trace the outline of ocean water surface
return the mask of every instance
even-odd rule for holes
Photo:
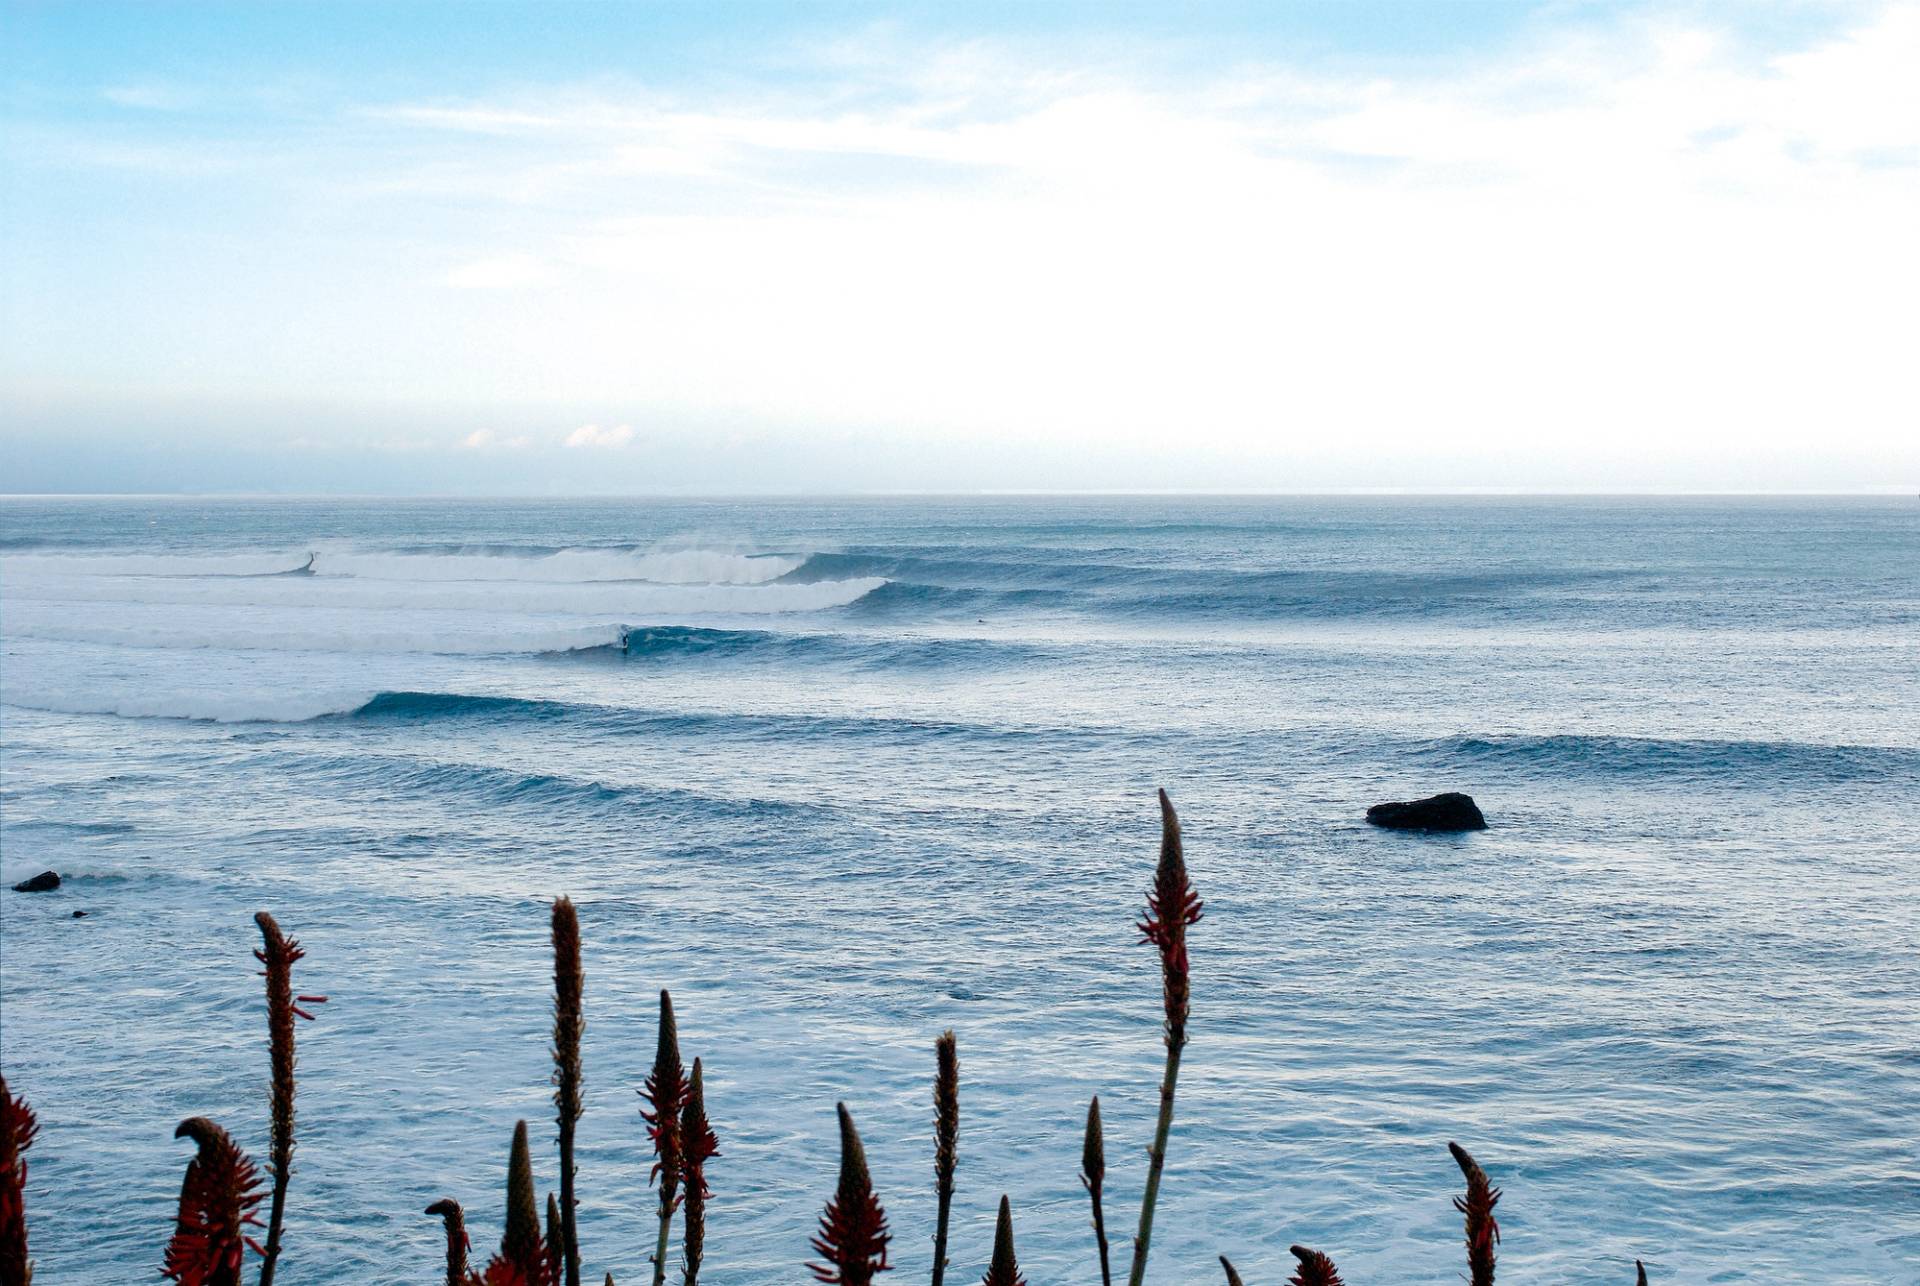
[[[309,949],[295,982],[331,1000],[301,1031],[300,1133],[282,1281],[423,1283],[441,1262],[434,1198],[462,1200],[480,1252],[497,1240],[508,1136],[529,1119],[542,1191],[553,1186],[546,899],[566,892],[582,906],[588,1017],[580,1189],[588,1275],[644,1281],[654,1228],[640,1100],[661,986],[674,990],[686,1056],[702,1056],[718,1135],[705,1279],[719,1286],[804,1281],[808,1235],[835,1178],[834,1101],[845,1099],[863,1128],[903,1282],[926,1273],[932,1222],[931,1042],[950,1025],[961,1042],[963,1119],[952,1281],[984,1270],[998,1195],[1011,1194],[1023,1267],[1035,1285],[1098,1281],[1077,1159],[1087,1097],[1102,1096],[1116,1259],[1132,1226],[1161,1063],[1156,962],[1133,931],[1156,853],[1155,786],[1179,804],[1206,917],[1193,932],[1194,1011],[1150,1279],[1210,1283],[1224,1251],[1253,1283],[1285,1280],[1292,1241],[1327,1250],[1355,1283],[1455,1281],[1464,1268],[1448,1139],[1473,1149],[1501,1187],[1502,1281],[1629,1283],[1638,1256],[1658,1281],[1920,1282],[1920,503],[1890,499],[1015,499],[775,502],[89,499],[0,501],[0,876],[62,871],[56,894],[0,894],[0,1060],[42,1120],[27,1196],[45,1284],[154,1281],[187,1148],[171,1136],[181,1116],[211,1114],[264,1160],[266,1055],[251,913],[266,907]],[[1451,788],[1476,795],[1492,829],[1462,837],[1368,828],[1367,804]]]

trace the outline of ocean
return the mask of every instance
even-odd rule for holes
[[[1469,1147],[1501,1186],[1502,1280],[1630,1284],[1639,1257],[1655,1281],[1920,1282],[1920,501],[1903,498],[1008,498],[823,500],[10,499],[0,503],[0,875],[64,874],[54,894],[0,893],[0,1062],[42,1120],[27,1187],[33,1251],[44,1284],[153,1281],[186,1158],[174,1123],[204,1113],[266,1160],[266,1033],[251,914],[268,908],[307,949],[295,985],[330,998],[300,1030],[299,1136],[282,1281],[419,1284],[440,1271],[439,1196],[466,1203],[477,1253],[496,1243],[512,1124],[531,1122],[541,1192],[554,1187],[547,899],[580,903],[588,974],[580,1217],[589,1280],[644,1281],[655,1228],[639,1089],[653,1057],[658,989],[669,987],[718,1132],[705,1278],[718,1286],[798,1281],[836,1172],[835,1101],[861,1124],[903,1282],[924,1276],[931,1253],[933,1039],[958,1032],[963,1120],[950,1281],[978,1279],[1000,1194],[1011,1194],[1021,1263],[1035,1285],[1099,1280],[1078,1164],[1087,1098],[1102,1098],[1116,1262],[1133,1227],[1162,1058],[1157,964],[1134,930],[1156,856],[1158,786],[1179,806],[1205,918],[1192,931],[1194,1008],[1149,1280],[1210,1283],[1225,1252],[1251,1283],[1284,1281],[1295,1241],[1327,1251],[1355,1283],[1452,1281],[1465,1271],[1449,1139]],[[1369,828],[1366,806],[1445,790],[1473,793],[1491,828],[1435,836]]]

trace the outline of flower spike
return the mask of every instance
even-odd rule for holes
[[[681,1175],[681,1115],[688,1092],[677,1037],[677,1026],[669,993],[664,988],[660,994],[660,1020],[655,1062],[641,1092],[652,1110],[642,1112],[657,1157],[651,1173],[661,1181],[658,1214],[659,1228],[654,1259],[653,1286],[663,1286],[672,1218],[678,1208],[677,1190]]]
[[[175,1231],[165,1251],[162,1274],[183,1286],[240,1286],[245,1250],[261,1251],[246,1229],[260,1226],[252,1210],[262,1199],[258,1170],[221,1127],[207,1118],[193,1117],[180,1122],[174,1137],[193,1139],[198,1150],[188,1163],[180,1192]]]
[[[810,1244],[826,1262],[807,1265],[817,1280],[830,1286],[868,1286],[877,1273],[891,1269],[887,1249],[890,1239],[885,1212],[874,1193],[862,1143],[844,1102],[837,1105],[841,1145],[841,1166],[837,1189],[820,1221],[820,1230]]]
[[[1299,1262],[1295,1275],[1289,1281],[1289,1286],[1343,1286],[1342,1280],[1332,1260],[1322,1253],[1295,1244],[1289,1249]]]
[[[31,1281],[32,1267],[28,1253],[28,1233],[25,1209],[25,1184],[28,1167],[23,1155],[31,1146],[38,1133],[37,1117],[25,1101],[14,1098],[0,1074],[0,1283],[25,1285]]]
[[[1009,1199],[1003,1194],[999,1207],[994,1248],[990,1266],[981,1286],[1027,1286],[1019,1271],[1014,1246]]]
[[[1495,1279],[1496,1246],[1501,1238],[1493,1211],[1502,1194],[1499,1189],[1492,1188],[1485,1173],[1470,1154],[1456,1143],[1449,1141],[1448,1148],[1466,1179],[1467,1193],[1454,1199],[1454,1207],[1463,1214],[1472,1286],[1492,1286]]]
[[[705,1161],[719,1155],[718,1144],[705,1110],[702,1060],[695,1058],[681,1119],[682,1181],[685,1215],[683,1236],[684,1286],[696,1286],[704,1254],[705,1206],[712,1193],[705,1179]]]

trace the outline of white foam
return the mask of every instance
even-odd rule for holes
[[[229,723],[268,722],[301,722],[327,715],[349,713],[362,707],[377,694],[371,689],[338,689],[327,692],[296,692],[281,688],[245,688],[221,691],[129,692],[91,694],[61,693],[8,694],[3,704],[29,710],[66,714],[116,716],[126,718],[164,718]]]
[[[319,576],[217,579],[123,576],[14,579],[5,588],[14,602],[218,605],[236,608],[356,608],[374,610],[416,609],[559,615],[664,622],[710,615],[751,615],[817,611],[849,605],[887,582],[882,578],[797,583],[664,585],[630,581],[563,583],[519,581],[391,581]]]
[[[319,552],[312,566],[316,575],[404,581],[516,581],[564,583],[635,581],[677,585],[756,585],[776,580],[803,565],[805,557],[786,555],[754,555],[695,549],[645,553],[617,550],[569,549],[546,555],[530,556],[487,554],[406,554]]]
[[[617,624],[539,628],[487,627],[463,630],[450,628],[368,629],[363,621],[305,622],[284,628],[227,624],[209,620],[77,623],[64,613],[42,612],[35,619],[19,612],[6,622],[5,637],[147,649],[430,654],[438,655],[533,654],[620,645],[627,628]]]
[[[100,577],[123,576],[162,577],[233,577],[266,576],[299,570],[310,560],[310,551],[267,551],[246,553],[193,555],[56,553],[9,553],[0,557],[0,579],[10,580],[17,577]]]

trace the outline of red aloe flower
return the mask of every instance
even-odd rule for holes
[[[484,1274],[472,1279],[474,1286],[537,1286],[530,1280],[521,1266],[496,1256],[488,1264]]]
[[[670,994],[664,988],[660,994],[660,1019],[655,1062],[641,1093],[653,1110],[642,1112],[657,1156],[650,1177],[660,1179],[658,1232],[653,1260],[653,1286],[663,1286],[672,1219],[679,1205],[676,1194],[681,1175],[681,1114],[688,1090],[677,1038],[677,1029]]]
[[[492,1286],[497,1274],[510,1272],[518,1275],[502,1278],[501,1282],[531,1286],[553,1286],[548,1273],[548,1254],[541,1232],[525,1121],[518,1121],[511,1142],[504,1229],[499,1251],[489,1263],[485,1280]]]
[[[1484,1171],[1466,1151],[1456,1143],[1450,1141],[1447,1147],[1467,1180],[1466,1196],[1454,1198],[1454,1207],[1463,1214],[1472,1286],[1492,1286],[1495,1279],[1495,1247],[1501,1238],[1493,1211],[1501,1195],[1500,1189],[1492,1188]]]
[[[712,1192],[704,1177],[704,1162],[719,1155],[718,1144],[705,1109],[702,1060],[695,1058],[681,1121],[682,1169],[685,1214],[683,1240],[684,1286],[697,1286],[704,1254],[705,1206]]]
[[[843,1102],[837,1105],[841,1142],[841,1166],[837,1189],[820,1221],[820,1232],[811,1240],[812,1248],[828,1262],[807,1265],[819,1282],[834,1286],[868,1286],[877,1273],[891,1269],[887,1256],[890,1238],[885,1212],[873,1191],[864,1151],[850,1114]]]
[[[650,1177],[659,1178],[662,1186],[661,1202],[663,1212],[670,1212],[680,1173],[680,1115],[685,1103],[687,1085],[677,1039],[677,1026],[669,993],[663,989],[660,996],[661,1015],[655,1062],[641,1092],[652,1110],[642,1112],[657,1157]]]
[[[999,1208],[994,1247],[989,1268],[983,1279],[983,1286],[1027,1286],[1019,1270],[1015,1253],[1009,1199],[1003,1194]]]
[[[21,1154],[30,1148],[39,1130],[35,1114],[24,1101],[14,1098],[0,1074],[0,1283],[25,1285],[31,1281],[24,1194],[27,1164]]]
[[[1165,790],[1158,792],[1163,824],[1162,846],[1145,918],[1137,926],[1143,935],[1142,941],[1154,945],[1161,955],[1167,1041],[1172,1048],[1184,1045],[1190,994],[1186,929],[1201,920],[1203,904],[1191,885],[1184,860],[1179,822]]]
[[[245,1248],[261,1249],[246,1232],[247,1226],[260,1226],[252,1210],[262,1199],[258,1170],[221,1127],[204,1117],[184,1119],[176,1129],[175,1138],[193,1138],[199,1151],[188,1164],[181,1189],[175,1233],[165,1251],[163,1274],[184,1286],[240,1286]]]
[[[1343,1286],[1342,1280],[1332,1260],[1324,1254],[1295,1244],[1289,1250],[1299,1261],[1295,1275],[1289,1279],[1289,1286]]]

